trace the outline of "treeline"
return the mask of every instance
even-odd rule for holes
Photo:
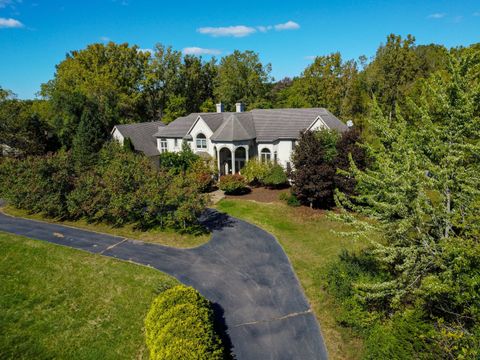
[[[180,51],[158,44],[152,52],[142,51],[136,46],[114,43],[89,45],[86,49],[70,52],[57,67],[54,78],[41,87],[39,100],[27,101],[16,100],[12,92],[0,90],[0,138],[2,142],[27,154],[39,154],[62,147],[69,149],[73,144],[85,112],[93,113],[102,135],[99,140],[103,142],[114,124],[158,120],[169,121],[191,112],[215,110],[215,103],[224,102],[226,110],[233,110],[236,102],[244,102],[247,108],[312,107],[325,107],[344,120],[352,119],[359,125],[363,124],[374,98],[386,115],[394,117],[397,105],[404,105],[407,98],[416,96],[422,79],[437,71],[446,70],[450,57],[465,52],[464,48],[447,49],[440,45],[417,45],[412,35],[404,39],[396,35],[391,35],[380,45],[373,59],[346,60],[338,53],[317,57],[298,77],[276,81],[270,76],[271,64],[262,64],[257,53],[235,51],[217,61],[214,57],[208,61],[193,55],[183,56]]]

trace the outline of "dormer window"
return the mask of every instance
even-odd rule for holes
[[[206,137],[204,134],[200,133],[196,135],[196,148],[199,149],[207,149],[207,142]]]

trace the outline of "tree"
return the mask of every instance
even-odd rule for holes
[[[292,173],[292,190],[302,204],[307,204],[311,207],[318,207],[329,208],[333,203],[333,195],[335,187],[334,181],[335,169],[334,161],[337,153],[336,144],[340,135],[336,131],[330,130],[316,131],[306,131],[302,133],[292,155],[292,159],[294,170]]]
[[[352,166],[352,174],[357,182],[358,195],[353,204],[340,194],[338,199],[340,203],[352,208],[361,214],[373,217],[375,221],[364,222],[346,213],[342,216],[365,229],[374,230],[381,236],[378,242],[369,236],[372,246],[365,254],[373,259],[375,276],[356,283],[354,293],[371,313],[373,309],[389,319],[394,314],[407,314],[412,308],[422,316],[422,320],[434,325],[434,334],[424,334],[441,354],[436,358],[477,358],[479,341],[478,326],[480,310],[478,299],[480,295],[480,246],[479,242],[480,168],[480,115],[477,104],[480,93],[477,81],[469,76],[472,70],[478,74],[480,51],[459,57],[451,56],[447,73],[439,71],[423,82],[421,97],[408,100],[410,119],[404,119],[397,108],[396,122],[390,122],[377,105],[370,125],[377,138],[376,143],[366,145],[375,165],[364,171]]]
[[[8,145],[16,151],[23,155],[38,155],[56,149],[54,138],[50,132],[50,127],[44,117],[38,110],[37,106],[38,100],[18,100],[12,92],[0,89],[0,143]]]
[[[338,116],[352,117],[358,115],[363,109],[358,80],[358,72],[356,63],[352,60],[343,62],[340,53],[336,52],[326,56],[320,56],[316,57],[313,63],[307,67],[299,78],[294,79],[291,86],[287,86],[281,91],[280,98],[281,104],[286,107],[325,107]]]
[[[366,67],[364,79],[371,97],[375,97],[381,109],[392,118],[395,114],[396,106],[403,103],[405,94],[408,88],[420,74],[419,61],[415,48],[415,38],[409,34],[405,40],[399,35],[390,34],[387,38],[387,42],[378,48],[376,54],[375,59]]]
[[[337,151],[337,155],[334,162],[337,172],[334,177],[335,187],[344,194],[351,195],[355,194],[356,181],[347,171],[350,167],[351,160],[359,170],[365,170],[367,166],[367,156],[366,151],[362,144],[361,133],[357,127],[355,127],[343,132],[336,145]]]
[[[163,116],[169,100],[172,95],[183,96],[181,89],[181,79],[182,65],[181,58],[182,56],[180,51],[173,50],[171,46],[167,47],[161,44],[157,44],[152,58],[148,66],[148,69],[142,82],[143,94],[146,104],[147,114],[147,118],[151,120],[160,120]]]
[[[98,151],[101,149],[106,138],[104,130],[100,122],[97,117],[98,110],[95,104],[91,104],[85,108],[83,114],[82,114],[80,123],[72,142],[72,157],[76,165],[80,168],[92,166],[96,160]]]
[[[105,131],[109,131],[113,125],[120,123],[126,123],[143,120],[148,117],[148,105],[144,101],[142,85],[149,60],[150,54],[139,51],[138,46],[111,43],[105,44],[93,44],[82,50],[70,52],[66,57],[56,68],[55,78],[42,85],[41,95],[51,102],[55,116],[52,123],[63,145],[70,147],[74,135],[85,107],[91,103],[96,103],[98,108],[97,118],[102,124]]]
[[[220,62],[218,69],[218,76],[216,77],[214,93],[217,100],[223,102],[227,108],[232,109],[236,102],[244,102],[247,106],[265,97],[267,89],[266,85],[271,80],[270,76],[271,68],[270,64],[264,65],[260,62],[258,54],[252,51],[241,52],[236,49],[233,54],[223,57]]]

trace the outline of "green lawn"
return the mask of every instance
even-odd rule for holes
[[[177,283],[174,279],[153,269],[39,241],[0,232],[0,359],[140,359],[149,357],[144,344],[143,320],[151,302],[160,288]]]
[[[281,203],[262,203],[245,200],[223,200],[217,204],[217,208],[234,216],[256,224],[275,235],[285,250],[290,260],[317,317],[321,325],[322,332],[325,339],[329,354],[331,359],[356,359],[361,355],[362,345],[360,339],[347,329],[341,327],[336,323],[334,315],[339,309],[335,304],[332,298],[324,289],[324,278],[326,267],[331,261],[335,260],[341,249],[358,250],[366,245],[353,240],[338,236],[330,230],[348,230],[344,224],[328,220],[324,213],[303,207],[294,208]]]
[[[92,231],[103,233],[139,240],[146,242],[151,242],[173,247],[182,248],[189,248],[196,247],[207,242],[210,238],[209,234],[196,235],[188,234],[181,234],[172,230],[162,230],[154,229],[146,231],[142,231],[134,228],[131,223],[121,227],[116,227],[102,223],[89,223],[85,220],[71,221],[61,221],[57,219],[46,218],[40,214],[30,214],[24,210],[17,209],[11,206],[6,206],[0,210],[9,215],[64,225],[76,227]]]

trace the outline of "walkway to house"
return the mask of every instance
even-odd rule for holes
[[[175,277],[184,284],[194,287],[215,304],[218,313],[222,313],[236,359],[260,360],[267,359],[328,359],[317,322],[301,289],[285,253],[274,237],[256,226],[213,210],[208,210],[200,220],[212,231],[212,240],[206,244],[192,249],[178,249],[111,236],[59,225],[12,217],[0,213],[0,230],[28,237],[151,266]]]

